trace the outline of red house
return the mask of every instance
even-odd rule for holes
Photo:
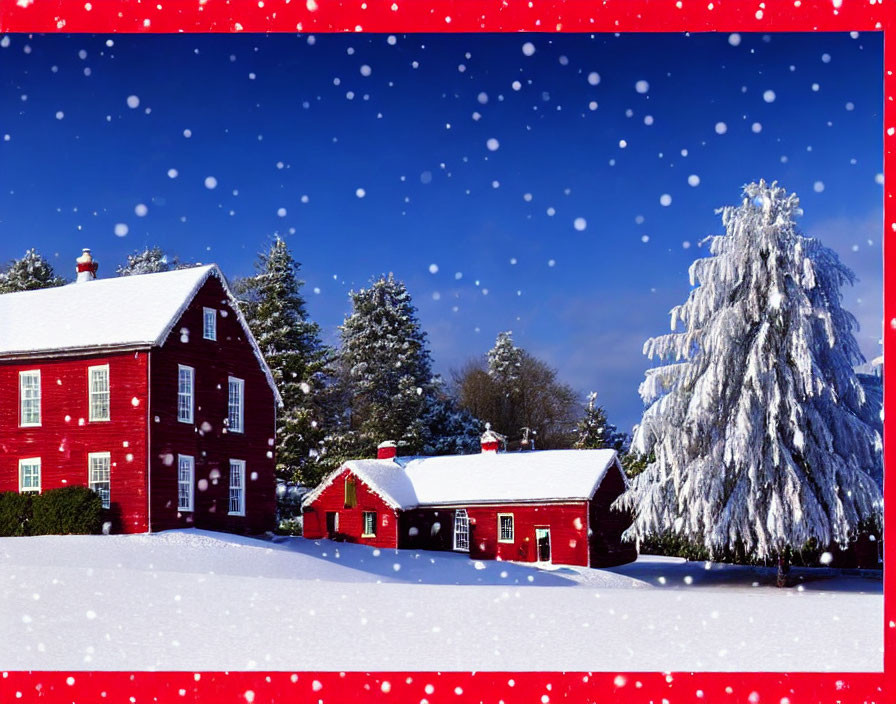
[[[609,507],[626,486],[626,479],[614,450],[557,450],[507,453],[497,451],[497,437],[491,432],[482,437],[482,454],[415,458],[396,458],[394,443],[381,444],[377,460],[352,460],[329,475],[303,501],[304,536],[308,538],[328,538],[391,548],[414,548],[465,552],[472,558],[554,563],[598,567],[630,562],[638,556],[634,544],[621,542],[621,536],[632,518]]]
[[[70,485],[89,485],[101,496],[112,531],[132,533],[186,527],[254,533],[273,528],[275,517],[274,443],[275,411],[280,399],[273,378],[217,265],[160,273],[95,280],[96,265],[87,249],[78,260],[78,282],[61,287],[0,295],[0,491],[37,492]]]

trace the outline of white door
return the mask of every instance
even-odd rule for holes
[[[469,520],[465,509],[458,509],[455,514],[454,525],[453,550],[469,552]]]

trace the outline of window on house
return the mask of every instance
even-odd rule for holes
[[[230,460],[229,508],[229,515],[245,516],[245,461],[239,460]]]
[[[110,398],[109,369],[108,365],[88,367],[89,383],[89,421],[110,421]]]
[[[498,514],[499,542],[514,542],[514,523],[513,514]]]
[[[194,369],[188,366],[179,365],[178,370],[178,400],[177,415],[178,421],[186,423],[192,423],[194,416]]]
[[[194,471],[195,473],[194,459],[192,456],[178,455],[178,511],[194,511]]]
[[[19,459],[19,491],[22,493],[40,493],[41,487],[41,459],[39,458]]]
[[[216,340],[216,326],[217,312],[215,309],[207,308],[203,308],[203,338],[209,340]]]
[[[357,496],[356,483],[353,478],[347,478],[345,482],[344,495],[344,508],[354,508],[357,503]]]
[[[101,497],[103,508],[110,508],[110,480],[111,458],[109,452],[88,453],[89,474],[88,479],[88,486]]]
[[[229,432],[237,432],[242,433],[244,429],[243,423],[244,419],[244,380],[229,376],[228,383],[229,390],[228,405],[228,428]]]
[[[34,370],[20,372],[20,426],[41,426],[41,395],[40,370]]]
[[[363,532],[362,537],[376,537],[376,532],[377,522],[376,520],[377,516],[376,512],[363,512]]]
[[[469,552],[469,519],[465,509],[459,509],[455,512],[454,527],[453,546],[454,550]]]

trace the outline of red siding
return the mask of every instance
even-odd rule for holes
[[[551,563],[588,566],[588,518],[586,501],[564,504],[545,504],[537,505],[515,504],[496,506],[477,506],[467,507],[471,530],[470,541],[470,557],[477,559],[497,559],[519,561],[536,561],[535,528],[550,528]],[[498,514],[513,514],[514,538],[512,543],[498,542]]]
[[[313,539],[331,537],[340,540],[386,548],[398,548],[398,514],[366,485],[346,469],[313,501],[303,518],[303,536]],[[366,511],[372,511],[377,513],[377,529],[375,537],[362,537],[362,514]],[[350,477],[355,480],[356,505],[351,508],[345,508],[345,481]],[[327,536],[326,512],[338,512],[338,530],[336,536]]]
[[[603,567],[617,565],[633,561],[637,558],[637,546],[632,542],[622,543],[621,534],[631,525],[632,519],[631,515],[625,512],[611,509],[612,502],[625,490],[625,483],[618,469],[611,468],[591,499],[589,513],[591,567]]]
[[[106,513],[114,531],[141,532],[147,531],[146,472],[147,446],[147,354],[141,351],[102,356],[29,360],[25,362],[0,362],[0,491],[19,491],[18,459],[41,457],[41,490],[73,485],[88,485],[88,452],[109,452],[111,456],[110,485],[110,510]],[[41,426],[20,428],[19,371],[41,370]],[[88,366],[109,364],[110,392],[110,420],[90,422],[88,412]]]
[[[150,434],[151,525],[153,530],[181,527],[192,527],[253,533],[273,529],[275,520],[274,436],[275,420],[275,398],[272,390],[219,280],[211,276],[199,291],[161,348],[153,349],[150,361],[151,389]],[[180,513],[177,508],[177,454],[193,456],[195,462],[194,511]],[[229,516],[229,459],[246,461],[246,517]],[[194,367],[194,423],[187,424],[177,421],[178,364]],[[228,376],[244,379],[244,433],[227,432]],[[217,309],[217,341],[203,339],[203,307]]]

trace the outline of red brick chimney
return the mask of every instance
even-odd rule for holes
[[[77,273],[76,282],[80,283],[96,279],[96,274],[98,267],[98,263],[92,259],[90,248],[84,248],[81,256],[76,259],[76,271]]]
[[[394,459],[397,455],[397,447],[395,441],[384,441],[378,445],[377,452],[377,459]]]

